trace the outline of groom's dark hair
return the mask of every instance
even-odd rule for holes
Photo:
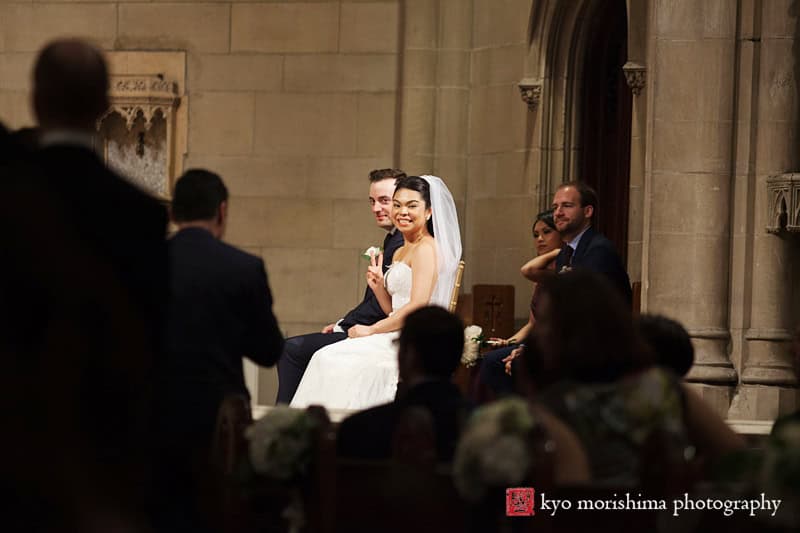
[[[369,174],[369,181],[372,183],[384,180],[385,179],[400,179],[406,177],[406,173],[400,169],[387,168],[383,169],[378,169],[372,170]]]
[[[427,306],[414,311],[407,316],[399,338],[399,349],[400,353],[414,352],[420,368],[428,375],[449,380],[461,360],[464,344],[464,327],[460,318],[441,307],[435,306]]]

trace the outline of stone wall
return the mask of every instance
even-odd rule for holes
[[[221,173],[232,191],[229,242],[265,257],[275,298],[275,310],[287,335],[313,331],[336,319],[361,298],[365,285],[360,250],[382,238],[366,207],[367,171],[377,167],[399,166],[412,173],[435,173],[447,180],[458,204],[466,258],[465,290],[477,283],[513,284],[516,289],[516,319],[525,321],[531,287],[517,272],[534,250],[529,228],[536,213],[549,204],[553,185],[575,177],[576,88],[581,83],[580,57],[588,0],[337,0],[188,1],[14,0],[0,3],[0,119],[13,127],[33,124],[28,104],[29,72],[36,50],[54,36],[86,36],[114,56],[128,50],[185,52],[184,104],[188,109],[185,166],[204,166]],[[645,77],[633,102],[628,259],[632,280],[643,280],[643,307],[681,319],[693,334],[699,363],[691,374],[721,414],[768,420],[798,402],[785,341],[800,308],[798,239],[765,234],[765,182],[768,175],[797,170],[798,79],[795,49],[800,26],[793,0],[739,1],[652,0],[629,3],[629,60],[645,67]],[[542,85],[540,104],[529,111],[516,84],[527,77]],[[274,397],[274,371],[263,371],[259,401],[268,404]]]
[[[527,320],[532,285],[521,277],[518,269],[533,256],[534,248],[531,231],[533,221],[541,206],[538,195],[540,186],[539,111],[529,111],[520,97],[517,83],[525,76],[528,45],[528,17],[531,7],[530,0],[475,0],[473,9],[469,117],[468,160],[467,248],[466,288],[475,283],[492,283],[511,284],[515,286],[515,314],[518,320]]]
[[[3,1],[0,5],[0,119],[12,128],[34,124],[29,105],[30,71],[37,49],[54,37],[72,35],[88,38],[107,51],[179,50],[186,52],[185,94],[189,103],[186,167],[201,166],[221,173],[232,194],[227,240],[265,259],[275,299],[275,310],[284,331],[289,335],[318,330],[341,315],[362,297],[365,284],[360,250],[383,239],[370,214],[367,201],[368,170],[396,165],[399,0],[226,2],[100,1]],[[274,398],[274,371],[264,371],[259,402],[268,403]]]

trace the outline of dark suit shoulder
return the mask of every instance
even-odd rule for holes
[[[177,255],[198,256],[207,261],[223,260],[226,264],[242,268],[263,268],[263,259],[224,242],[216,238],[207,230],[200,228],[186,228],[179,231],[169,239],[170,252],[173,257]]]
[[[102,209],[100,202],[107,204],[107,209],[118,213],[117,218],[131,216],[130,211],[134,212],[138,224],[149,223],[160,226],[165,231],[167,219],[166,208],[159,200],[106,166],[104,162],[92,151],[86,148],[75,146],[54,145],[42,148],[36,155],[36,159],[53,187],[59,191],[72,202],[92,202],[98,208]]]
[[[391,440],[398,411],[398,405],[393,402],[374,407],[351,415],[342,421],[337,432],[337,455],[344,457],[371,459],[379,459],[391,457]]]

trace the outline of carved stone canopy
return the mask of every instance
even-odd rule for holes
[[[638,96],[646,84],[646,66],[634,62],[628,61],[622,67],[627,83],[633,95]]]
[[[791,232],[800,232],[800,173],[789,173],[767,177],[768,207],[766,232],[777,234],[783,230]]]
[[[141,114],[145,121],[145,129],[149,129],[152,124],[153,118],[158,112],[167,121],[180,102],[175,83],[165,79],[159,75],[117,75],[111,77],[110,96],[111,106],[104,116],[98,121],[98,129],[104,118],[115,111],[125,119],[128,130],[132,129],[137,117]]]
[[[522,100],[527,104],[529,110],[532,111],[537,107],[541,98],[542,88],[542,83],[537,80],[527,78],[520,81],[518,85],[521,95]]]

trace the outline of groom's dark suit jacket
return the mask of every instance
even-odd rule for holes
[[[629,277],[612,242],[590,226],[582,236],[572,256],[569,266],[574,269],[585,269],[605,275],[613,285],[617,287],[626,302],[632,304],[632,292]],[[564,245],[556,259],[556,272],[561,272],[563,267],[567,266],[567,245]]]
[[[277,397],[277,403],[289,403],[294,395],[304,372],[311,358],[316,351],[323,347],[347,338],[347,333],[312,333],[293,337],[287,339],[284,351],[278,363],[279,387]],[[362,302],[344,316],[340,325],[345,331],[356,324],[371,325],[386,317],[372,290],[367,286]],[[396,230],[392,233],[387,235],[383,242],[384,254],[383,268],[384,274],[392,263],[395,251],[404,244],[402,233]]]

